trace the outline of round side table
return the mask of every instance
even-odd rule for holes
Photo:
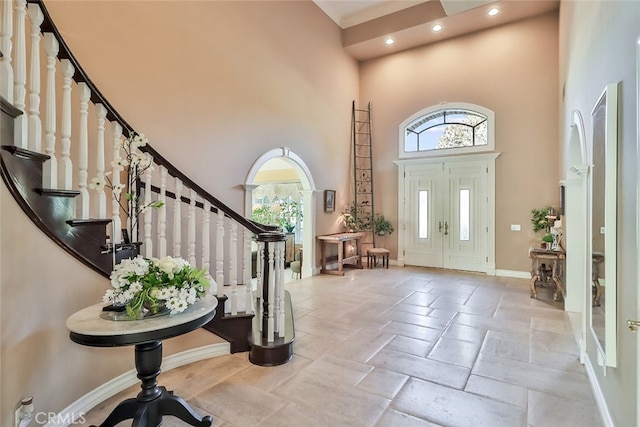
[[[206,295],[182,313],[170,316],[160,316],[142,320],[126,321],[107,320],[100,317],[104,304],[100,303],[78,311],[67,319],[66,325],[70,332],[70,339],[78,344],[96,347],[107,347],[135,345],[135,365],[141,384],[141,389],[136,398],[127,399],[118,404],[100,427],[112,427],[127,419],[133,419],[133,426],[142,427],[160,427],[164,415],[175,416],[192,426],[203,427],[210,427],[214,419],[209,415],[201,418],[184,400],[162,386],[158,386],[157,381],[162,361],[162,340],[185,334],[205,325],[214,317],[217,300],[213,295]]]

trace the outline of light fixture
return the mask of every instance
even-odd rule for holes
[[[433,24],[432,31],[437,32],[441,31],[443,27],[441,24],[435,24],[434,26]]]
[[[393,38],[389,37],[385,39],[385,44],[388,45],[392,45],[396,42],[395,41]]]
[[[488,12],[487,12],[489,16],[495,16],[499,14],[500,13],[500,9],[496,7],[491,7],[493,8],[490,8]]]

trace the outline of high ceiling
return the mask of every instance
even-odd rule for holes
[[[421,45],[439,41],[515,21],[554,10],[559,7],[559,0],[371,0],[313,0],[324,12],[342,28],[342,40],[345,50],[358,60],[365,60]],[[487,11],[496,6],[501,12],[495,16],[488,16]],[[431,27],[436,24],[442,25],[442,31],[434,32]],[[390,37],[396,42],[390,46],[385,44],[385,40]]]

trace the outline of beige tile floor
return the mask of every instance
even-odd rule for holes
[[[293,361],[280,367],[267,368],[251,365],[245,352],[198,362],[161,374],[158,382],[185,399],[200,413],[214,415],[214,426],[263,427],[333,426],[486,426],[577,427],[602,426],[585,371],[578,358],[578,351],[567,314],[551,298],[553,288],[540,288],[538,301],[529,299],[528,280],[429,269],[393,267],[389,269],[349,270],[344,277],[321,275],[287,283],[293,302],[296,332]],[[86,417],[88,423],[99,424],[119,401],[137,394],[137,385],[96,406]],[[187,425],[174,417],[164,417],[163,427]]]

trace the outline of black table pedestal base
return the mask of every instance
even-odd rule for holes
[[[166,390],[165,387],[159,387],[162,392],[160,397],[150,402],[144,403],[139,401],[135,398],[128,399],[120,403],[116,407],[100,427],[112,427],[124,420],[133,418],[133,422],[132,427],[155,427],[161,425],[163,415],[170,415],[175,416],[180,419],[193,426],[200,427],[210,427],[214,419],[211,416],[199,417],[191,407],[181,398]]]
[[[136,398],[126,399],[119,404],[99,427],[113,427],[122,421],[128,419],[133,419],[132,427],[157,427],[161,425],[163,416],[168,415],[174,416],[195,427],[210,427],[213,421],[211,416],[200,417],[182,398],[174,395],[172,391],[167,391],[165,387],[157,385],[157,378],[159,374],[162,360],[162,341],[153,341],[148,343],[136,344],[135,349],[135,362],[142,389]]]

